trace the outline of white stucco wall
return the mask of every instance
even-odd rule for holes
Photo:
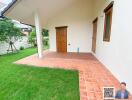
[[[22,39],[19,40],[15,42],[15,47],[19,50],[21,46],[25,48],[31,47],[31,44],[28,43],[28,38],[25,36],[23,36]],[[9,49],[9,44],[5,42],[1,42],[0,45],[0,55],[8,53],[7,52],[8,47]]]
[[[128,89],[128,90],[132,92],[132,78],[131,80],[132,72],[132,34],[131,23],[132,13],[130,13],[131,5],[132,1],[130,0],[115,0],[114,4],[113,15],[112,27],[111,38],[110,42],[103,42],[104,21],[104,14],[103,12],[104,8],[110,3],[103,0],[94,0],[94,12],[93,16],[96,17],[98,17],[98,27],[97,38],[97,42],[96,57],[113,73],[119,80],[120,81],[124,81],[127,83]]]
[[[79,0],[81,1],[75,3],[67,9],[64,10],[55,16],[48,21],[47,28],[49,29],[50,33],[50,50],[55,51],[56,51],[56,32],[55,27],[60,26],[68,26],[68,37],[67,44],[70,44],[68,43],[72,44],[69,46],[67,45],[68,49],[68,52],[76,52],[78,47],[79,47],[81,52],[91,52],[92,38],[92,22],[97,16],[98,18],[97,41],[96,53],[95,56],[112,72],[119,81],[123,81],[127,82],[128,90],[132,92],[132,79],[131,81],[132,71],[132,44],[131,46],[132,41],[131,37],[132,37],[131,23],[132,13],[130,13],[131,5],[132,1],[128,0],[115,0],[114,4],[113,13],[112,27],[111,38],[110,42],[103,42],[104,22],[104,15],[103,11],[106,6],[112,1],[110,0]]]
[[[62,26],[68,26],[67,39],[67,48],[68,52],[77,52],[77,48],[80,48],[80,52],[91,52],[92,30],[92,0],[78,0],[78,1],[70,6],[69,7],[69,8],[62,10],[64,11],[59,13],[53,18],[49,19],[48,23],[47,24],[47,29],[49,29],[50,46],[50,50],[52,51],[56,51],[56,32],[55,27]],[[72,45],[68,46],[69,42]]]

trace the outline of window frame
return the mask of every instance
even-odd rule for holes
[[[104,30],[103,41],[110,42],[111,30],[112,23],[112,19],[113,9],[114,1],[112,1],[104,10],[105,15],[104,26]],[[107,26],[108,28],[107,23],[107,16],[110,16],[110,21],[109,25],[110,23],[109,28],[109,32],[107,34]]]

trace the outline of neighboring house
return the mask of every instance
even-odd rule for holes
[[[29,34],[32,30],[33,29],[27,28],[21,28],[21,30],[24,36],[29,36]]]
[[[37,34],[38,52],[40,59],[43,55],[42,54],[43,49],[42,48],[42,41],[41,28],[46,28],[49,30],[50,46],[50,51],[63,52],[90,52],[94,54],[103,64],[107,66],[110,71],[121,81],[125,81],[128,85],[128,89],[132,92],[132,81],[130,77],[132,72],[132,45],[132,41],[131,37],[132,37],[131,23],[132,13],[130,13],[131,6],[132,0],[113,0],[114,2],[111,0],[18,0],[17,2],[15,1],[10,5],[14,5],[13,6],[5,9],[2,13],[3,15],[8,17],[28,24],[35,25]]]
[[[16,27],[20,28],[22,33],[23,33],[24,36],[28,36],[31,31],[32,31],[32,27],[30,25],[26,25],[19,22],[15,20],[12,20],[12,21]]]

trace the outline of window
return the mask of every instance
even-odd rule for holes
[[[103,41],[105,41],[109,42],[110,40],[111,29],[112,21],[112,14],[113,6],[114,2],[111,2],[104,10],[105,15],[104,28],[104,32]]]

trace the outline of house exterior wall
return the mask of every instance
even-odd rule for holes
[[[18,50],[19,50],[21,46],[25,48],[27,48],[31,47],[31,44],[28,43],[28,39],[27,36],[23,36],[22,39],[19,40],[15,42],[15,45]],[[1,42],[0,45],[0,55],[6,54],[7,52],[7,50],[9,46],[9,44],[5,42]]]
[[[132,72],[132,38],[131,40],[132,34],[131,23],[130,19],[132,18],[132,13],[128,12],[131,8],[131,0],[115,0],[114,5],[113,12],[113,16],[111,33],[111,37],[110,42],[103,42],[104,23],[104,15],[103,11],[104,9],[110,2],[103,0],[94,0],[94,11],[93,18],[98,17],[98,21],[97,40],[97,45],[96,52],[95,56],[116,76],[119,80],[120,81],[124,81],[127,83],[128,89],[128,90],[132,92],[132,78],[131,80]]]
[[[51,51],[56,51],[56,32],[55,27],[62,26],[68,26],[67,32],[67,51],[70,52],[77,52],[77,48],[81,49],[80,50],[80,52],[91,52],[92,30],[92,0],[78,0],[78,1],[68,8],[63,10],[63,12],[58,13],[57,16],[55,16],[49,20],[46,27],[49,29],[50,48]],[[68,44],[71,44],[70,47]]]

